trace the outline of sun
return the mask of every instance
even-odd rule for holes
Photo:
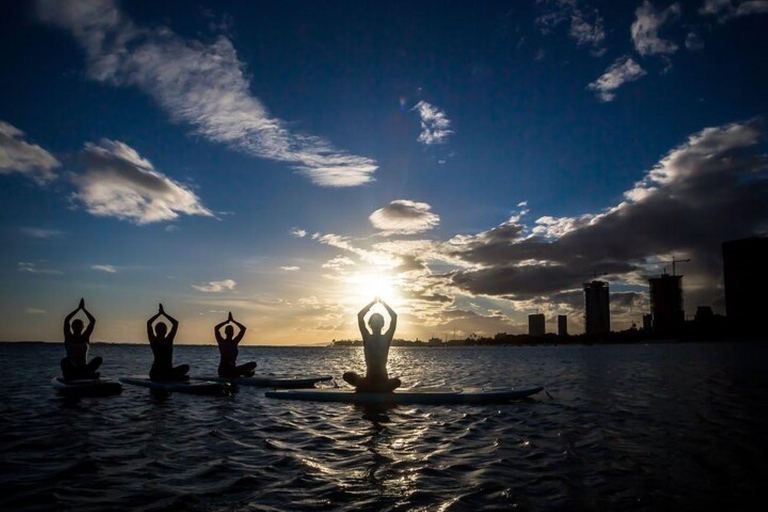
[[[369,302],[376,297],[380,298],[393,306],[402,303],[402,298],[400,292],[400,288],[397,283],[398,278],[390,272],[386,271],[368,271],[351,274],[346,280],[346,296],[358,303],[363,304]]]

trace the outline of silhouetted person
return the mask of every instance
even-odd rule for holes
[[[87,360],[90,338],[94,328],[96,320],[85,307],[84,299],[82,297],[78,307],[65,318],[63,330],[65,347],[68,356],[61,360],[62,374],[65,380],[95,379],[101,376],[97,370],[103,361],[101,357],[95,357],[89,364]],[[79,319],[71,320],[81,309],[89,321],[88,326],[84,328],[84,322]]]
[[[344,380],[355,387],[358,392],[390,392],[402,385],[399,378],[390,379],[386,369],[390,345],[397,326],[397,314],[385,303],[377,298],[362,309],[358,314],[358,320],[359,328],[363,338],[367,373],[364,378],[353,372],[346,372],[343,376]],[[382,334],[382,330],[385,322],[383,316],[378,313],[372,314],[368,322],[372,332],[368,331],[365,324],[365,315],[379,301],[385,308],[390,316],[390,326],[387,332]]]
[[[253,376],[257,365],[254,361],[237,366],[237,359],[239,352],[238,345],[245,335],[246,327],[233,319],[232,313],[230,312],[227,320],[215,326],[215,336],[221,355],[220,364],[218,368],[218,374],[222,377],[249,377]],[[234,334],[234,327],[230,323],[238,327],[239,331],[237,335]],[[225,336],[222,336],[221,331],[223,326]]]
[[[175,367],[173,365],[173,342],[178,330],[178,321],[164,312],[163,304],[159,304],[159,312],[147,321],[147,334],[154,356],[154,360],[150,372],[151,380],[170,381],[188,380],[188,376],[189,366],[185,364]],[[159,322],[153,327],[153,323],[161,316],[165,316],[167,320],[171,323],[171,329],[169,333],[167,326],[164,322]]]

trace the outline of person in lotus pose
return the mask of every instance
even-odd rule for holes
[[[179,322],[165,312],[162,304],[159,304],[159,310],[157,314],[150,318],[147,322],[147,334],[154,356],[154,360],[150,372],[150,378],[153,380],[164,381],[181,381],[190,379],[187,374],[189,370],[189,366],[185,364],[175,367],[173,365],[173,342],[178,330],[178,326]],[[163,315],[171,323],[171,329],[168,333],[168,326],[163,322],[158,322],[153,326],[156,320]]]
[[[364,353],[367,371],[364,378],[354,372],[347,372],[342,376],[345,381],[355,387],[358,392],[392,392],[402,384],[399,378],[389,378],[386,367],[390,345],[397,326],[397,315],[387,304],[377,297],[377,298],[362,309],[358,314],[358,320],[359,328],[363,338],[364,346]],[[381,333],[385,323],[384,317],[378,313],[372,314],[368,321],[371,331],[366,327],[365,316],[368,312],[377,302],[382,304],[390,316],[390,326],[386,333]]]
[[[233,319],[232,313],[230,312],[227,320],[215,326],[215,337],[220,351],[221,357],[218,372],[219,376],[224,377],[249,377],[253,376],[257,365],[255,362],[250,362],[237,366],[237,359],[239,352],[238,345],[245,335],[246,327]],[[233,324],[240,330],[235,337],[233,325],[227,324]],[[224,335],[223,337],[221,331],[224,326]]]
[[[91,335],[95,326],[96,320],[85,307],[84,299],[81,298],[78,308],[73,311],[65,318],[63,330],[65,347],[67,355],[61,362],[62,374],[65,380],[94,379],[99,378],[100,374],[97,370],[102,363],[102,357],[96,357],[88,363],[87,358]],[[72,320],[75,315],[82,310],[89,322],[86,328],[83,321],[79,319]]]

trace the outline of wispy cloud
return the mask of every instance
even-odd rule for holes
[[[680,4],[675,3],[661,11],[657,11],[649,0],[645,0],[635,11],[636,18],[631,27],[631,35],[635,48],[639,54],[643,56],[659,54],[672,54],[678,50],[678,46],[673,42],[660,37],[659,32],[663,26],[677,20],[681,13]]]
[[[38,16],[44,21],[70,31],[84,49],[88,60],[88,76],[95,80],[113,85],[135,87],[148,94],[169,113],[173,120],[188,123],[196,128],[196,133],[208,139],[253,156],[284,162],[319,185],[333,187],[358,186],[372,181],[377,165],[372,159],[351,154],[336,148],[323,138],[289,131],[285,122],[272,116],[258,98],[251,94],[244,67],[230,39],[221,34],[211,45],[181,37],[165,26],[149,27],[137,25],[111,0],[91,1],[86,0],[62,2],[54,0],[38,0],[37,5]]]
[[[302,238],[306,236],[307,235],[307,231],[303,229],[297,228],[293,228],[289,231],[291,235],[297,238]]]
[[[63,273],[59,270],[42,267],[37,263],[28,261],[24,261],[22,262],[18,262],[17,270],[20,272],[36,274],[46,274],[59,275]]]
[[[700,50],[704,48],[705,44],[703,40],[697,33],[693,32],[689,32],[686,37],[685,42],[685,47],[689,50]]]
[[[24,138],[24,132],[4,121],[0,121],[0,174],[20,173],[33,179],[41,185],[52,181],[55,177],[53,170],[62,164],[47,151],[38,145],[27,142]]]
[[[431,206],[426,203],[407,200],[394,200],[384,207],[373,212],[369,217],[371,224],[377,229],[387,234],[413,234],[425,232],[439,225],[440,217],[431,211]]]
[[[32,307],[28,307],[25,309],[25,313],[34,315],[45,314],[47,313],[47,311],[39,308]]]
[[[19,229],[22,233],[33,238],[48,239],[56,238],[61,236],[65,233],[60,230],[40,228],[28,227],[23,227]]]
[[[95,264],[90,267],[93,270],[108,273],[115,273],[117,272],[117,268],[115,266],[107,264]]]
[[[421,131],[417,141],[423,144],[428,145],[441,144],[445,143],[454,132],[451,128],[451,122],[446,116],[445,111],[434,105],[424,101],[420,101],[411,109],[417,111],[420,117]]]
[[[211,293],[220,293],[226,290],[233,290],[236,285],[236,281],[229,279],[225,279],[220,281],[212,281],[199,285],[192,285],[192,288],[202,292]]]
[[[141,157],[133,148],[121,142],[103,139],[98,143],[86,143],[80,159],[87,169],[85,173],[71,175],[71,180],[78,189],[73,198],[84,204],[89,213],[99,216],[114,217],[141,225],[178,218],[179,214],[213,216],[212,212],[203,206],[194,192],[157,171],[149,161]]]
[[[301,267],[299,266],[282,266],[279,268],[283,271],[289,272],[293,272],[301,270]]]
[[[601,56],[606,50],[600,47],[605,38],[604,21],[598,9],[579,2],[575,0],[537,0],[537,4],[546,8],[546,12],[536,18],[535,22],[543,34],[549,34],[558,26],[568,22],[569,28],[568,35],[580,46],[592,46],[592,55]]]
[[[646,73],[640,65],[627,55],[619,58],[597,79],[588,85],[588,89],[594,91],[602,102],[609,102],[614,100],[616,96],[616,90],[626,83],[635,81],[643,77]]]
[[[734,18],[758,14],[764,14],[768,13],[768,0],[728,0],[705,0],[702,6],[699,10],[700,14],[706,16],[716,16],[719,22],[723,23]]]

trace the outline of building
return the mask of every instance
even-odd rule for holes
[[[584,284],[585,302],[585,331],[587,335],[595,335],[606,334],[610,332],[610,310],[609,287],[607,282],[596,280]]]
[[[644,331],[648,332],[652,331],[652,315],[650,314],[644,314],[642,318],[643,328]]]
[[[558,335],[562,337],[568,336],[567,315],[558,315]]]
[[[529,336],[536,337],[540,337],[545,335],[545,314],[532,314],[528,316],[529,322]]]
[[[726,242],[722,244],[726,315],[730,328],[737,333],[747,335],[765,335],[766,331],[764,315],[765,301],[759,298],[768,287],[768,238],[755,237]]]
[[[683,303],[682,276],[678,275],[670,275],[665,273],[658,277],[649,279],[652,322],[654,332],[661,334],[675,334],[684,326],[685,318]]]

